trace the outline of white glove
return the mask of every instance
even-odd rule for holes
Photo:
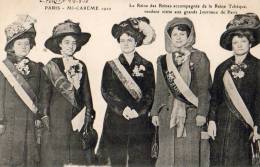
[[[154,126],[159,126],[159,117],[157,116],[153,116],[152,118],[152,122]]]
[[[5,125],[0,124],[0,135],[4,134],[5,130]]]
[[[216,125],[215,121],[209,121],[208,130],[208,135],[214,140],[215,140],[217,129],[216,130]]]
[[[131,120],[132,119],[137,118],[139,115],[136,111],[135,109],[132,109],[129,114]]]
[[[129,120],[130,118],[130,116],[131,108],[127,106],[124,110],[123,113],[123,117],[124,115],[125,119]]]

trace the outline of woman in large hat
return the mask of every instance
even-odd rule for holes
[[[5,48],[7,55],[6,59],[1,62],[0,67],[1,72],[0,73],[0,166],[7,167],[11,166],[32,167],[36,167],[39,162],[39,157],[37,147],[35,132],[36,115],[38,110],[37,105],[39,101],[40,86],[43,81],[44,74],[42,70],[43,65],[32,61],[27,57],[31,50],[34,46],[36,33],[34,26],[36,20],[27,15],[21,15],[18,20],[7,26],[5,30],[7,41]]]
[[[210,161],[211,159],[211,166],[239,166],[243,167],[252,165],[252,156],[258,151],[250,148],[254,148],[254,144],[250,142],[252,135],[254,140],[259,139],[260,111],[260,61],[250,53],[250,49],[258,44],[260,39],[259,33],[260,23],[258,16],[252,13],[248,13],[244,14],[235,15],[233,19],[227,24],[226,30],[222,35],[220,39],[220,45],[225,49],[233,52],[233,56],[229,58],[219,65],[216,70],[215,73],[213,85],[211,92],[211,104],[209,116],[209,121],[208,132],[212,139]]]
[[[73,57],[76,52],[80,51],[81,47],[87,43],[91,34],[82,32],[78,23],[75,23],[67,19],[65,22],[61,23],[54,27],[52,36],[45,41],[45,46],[54,53],[61,55],[63,57],[58,58],[54,58],[48,62],[44,68],[44,70],[48,78],[49,84],[45,86],[45,90],[41,96],[42,97],[41,104],[41,117],[45,126],[45,130],[43,136],[43,141],[41,149],[41,167],[58,167],[67,164],[72,164],[83,165],[92,163],[93,153],[95,145],[95,142],[91,142],[86,144],[94,144],[91,146],[84,146],[84,139],[81,143],[82,137],[80,132],[87,133],[92,127],[95,114],[93,107],[90,87],[87,69],[83,62]],[[73,118],[78,116],[77,114],[85,111],[85,118],[84,122],[78,122],[76,123],[85,125],[82,127],[75,128],[71,121]],[[92,147],[86,154],[83,150],[83,145],[86,149]]]
[[[107,104],[107,108],[105,116],[103,131],[99,151],[100,155],[104,155],[105,152],[109,157],[112,166],[140,166],[151,166],[151,125],[148,115],[153,101],[154,89],[154,72],[152,63],[143,58],[135,51],[136,47],[146,44],[150,44],[155,39],[155,34],[149,23],[149,19],[142,17],[144,18],[130,18],[118,24],[114,24],[112,28],[112,34],[119,44],[122,52],[119,57],[106,63],[103,71],[101,92]]]
[[[210,66],[209,60],[204,52],[193,48],[195,41],[195,33],[194,26],[191,20],[185,17],[180,19],[176,17],[169,21],[165,28],[165,48],[168,54],[158,57],[157,64],[157,78],[154,101],[151,114],[152,114],[152,121],[155,126],[159,126],[159,156],[155,165],[159,167],[172,166],[176,167],[191,166],[195,167],[206,166],[209,162],[209,149],[206,132],[204,132],[203,126],[206,122],[206,118],[209,108],[209,89],[211,85]]]

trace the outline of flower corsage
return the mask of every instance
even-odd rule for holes
[[[23,75],[28,75],[30,72],[29,65],[28,67],[29,60],[26,58],[24,59],[19,62],[14,64],[17,70]]]
[[[245,76],[245,72],[244,71],[247,67],[248,66],[244,63],[240,63],[242,64],[235,64],[230,67],[231,73],[234,79],[240,79],[244,77]]]
[[[73,84],[76,89],[79,89],[80,85],[80,81],[82,77],[82,69],[83,65],[78,61],[80,60],[72,60],[71,59],[70,64],[68,69],[65,69],[65,74],[66,72],[69,81]]]
[[[132,76],[139,77],[144,77],[144,71],[146,71],[145,66],[141,65],[135,65],[134,70],[133,68]]]

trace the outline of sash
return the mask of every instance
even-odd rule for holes
[[[130,94],[136,101],[140,101],[142,97],[142,92],[140,88],[137,84],[133,79],[131,76],[120,62],[119,59],[116,59],[108,62],[112,69],[114,71],[118,78],[126,89]]]
[[[60,70],[58,66],[55,62],[51,61],[49,61],[43,68],[43,70],[46,74],[52,83],[55,88],[75,107],[78,107],[75,97],[75,90],[72,83],[69,81],[67,79]]]
[[[253,129],[254,127],[254,123],[251,115],[249,111],[239,93],[237,89],[229,72],[227,71],[226,71],[223,78],[224,85],[226,93],[226,95],[228,99],[231,103],[230,102],[231,107],[233,107],[236,113],[237,111],[242,117],[245,122]]]
[[[31,111],[35,114],[37,113],[38,109],[36,105],[34,104],[37,104],[37,97],[28,83],[24,78],[18,71],[14,65],[10,60],[6,59],[2,61],[4,62],[0,62],[0,69],[3,74],[9,83],[14,89],[17,94],[30,110]]]
[[[181,94],[187,101],[191,103],[195,106],[198,107],[198,99],[190,89],[188,85],[186,83],[182,78],[172,59],[172,56],[168,53],[166,56],[166,61],[168,70],[171,74],[172,72],[174,76],[172,79],[173,84],[176,85],[177,88]],[[173,85],[169,83],[168,85]],[[172,90],[171,88],[170,90]],[[167,81],[168,83],[168,80]]]

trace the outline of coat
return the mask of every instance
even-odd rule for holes
[[[34,123],[36,116],[27,106],[21,99],[5,77],[0,71],[0,124],[4,124],[6,127],[4,134],[0,136],[0,166],[11,166],[32,167],[36,167],[39,162],[39,154],[35,138],[35,125]],[[33,91],[36,95],[38,97],[40,90],[40,86],[42,82],[42,64],[33,62],[30,59],[28,64],[30,72],[28,75],[23,75],[24,78],[28,83]],[[15,57],[7,55],[7,58],[13,63],[17,62]]]
[[[195,121],[196,115],[207,116],[209,108],[209,89],[211,85],[210,64],[206,54],[198,50],[195,51],[191,53],[190,60],[191,79],[190,88],[193,93],[198,97],[198,108],[192,105],[187,107],[186,111],[187,113],[185,125],[187,134],[186,138],[177,138],[176,133],[176,128],[170,128],[170,124],[171,112],[173,107],[173,103],[175,98],[171,92],[168,86],[164,77],[166,73],[166,55],[158,57],[157,64],[157,78],[154,101],[151,113],[152,116],[159,116],[159,156],[155,165],[159,167],[174,166],[206,166],[209,162],[209,144],[207,140],[201,140],[201,134],[202,128],[196,126],[196,119]],[[203,161],[199,159],[203,157]]]
[[[215,140],[211,144],[211,166],[251,166],[251,160],[252,156],[251,154],[249,136],[252,130],[247,126],[230,111],[225,100],[224,90],[225,90],[223,82],[223,76],[226,70],[230,69],[231,66],[235,64],[235,57],[233,56],[222,63],[218,66],[215,72],[214,80],[211,92],[211,104],[209,116],[209,121],[216,121],[217,133]],[[249,53],[243,62],[248,66],[244,71],[245,73],[243,78],[237,79],[232,78],[236,86],[238,91],[249,111],[253,119],[255,124],[259,127],[260,123],[260,115],[258,110],[260,107],[260,67],[259,60],[253,56]]]
[[[47,78],[46,85],[43,85],[42,89],[45,90],[41,95],[41,110],[43,114],[49,116],[50,122],[50,132],[45,129],[43,135],[41,150],[41,167],[57,167],[62,166],[66,164],[72,164],[83,165],[91,163],[91,153],[86,154],[83,150],[81,140],[81,134],[77,131],[73,131],[71,121],[74,116],[86,105],[86,111],[94,113],[91,94],[88,76],[87,69],[83,62],[79,61],[83,66],[82,76],[79,89],[75,93],[75,97],[78,107],[73,106],[52,84]],[[55,58],[50,61],[55,62],[58,66],[65,77],[64,66],[62,58]]]
[[[103,131],[101,139],[100,146],[98,152],[99,155],[108,158],[113,154],[113,150],[112,146],[117,147],[122,147],[117,149],[124,147],[126,140],[130,144],[126,147],[125,154],[127,151],[127,147],[129,152],[131,152],[131,149],[138,148],[142,150],[136,151],[136,156],[145,157],[143,160],[146,161],[150,161],[151,140],[152,126],[148,114],[150,111],[153,101],[155,83],[154,78],[153,64],[141,57],[136,51],[131,64],[129,65],[122,53],[119,57],[119,61],[125,68],[140,88],[142,92],[142,97],[139,102],[133,98],[120,81],[111,67],[107,62],[104,67],[102,81],[102,86],[101,91],[104,98],[107,103],[107,107],[105,116],[104,120]],[[127,120],[123,117],[123,111],[127,105],[132,109],[135,109],[139,115],[137,119]],[[145,69],[142,76],[134,76],[133,71],[136,67],[143,65]],[[132,152],[129,156],[132,157]],[[143,163],[138,165],[144,165]],[[109,153],[111,155],[106,155]]]

